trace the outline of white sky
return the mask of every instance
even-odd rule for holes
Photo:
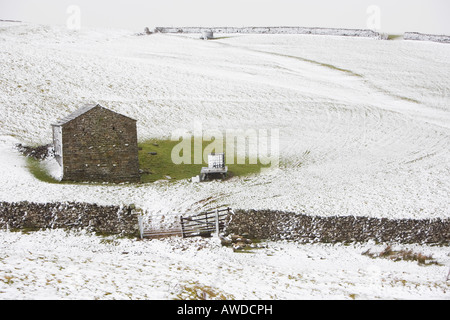
[[[116,0],[112,1],[98,0],[0,0],[0,19],[11,19],[46,24],[54,24],[65,25],[69,17],[66,9],[72,4],[80,7],[81,27],[114,27],[138,31],[142,31],[144,27],[168,26],[305,26],[355,28],[367,28],[368,13],[367,9],[371,4],[380,7],[381,32],[400,33],[407,31],[450,35],[450,0],[444,0],[310,0],[306,1],[294,0],[229,0],[225,1],[215,0]]]

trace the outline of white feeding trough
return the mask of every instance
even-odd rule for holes
[[[222,179],[226,177],[228,171],[228,167],[226,166],[225,165],[225,154],[223,153],[213,153],[208,155],[208,167],[202,167],[200,177],[201,181],[207,180],[218,177]]]
[[[213,39],[213,32],[210,30],[203,30],[202,32],[201,39],[206,40]]]

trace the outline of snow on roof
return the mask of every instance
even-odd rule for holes
[[[63,118],[52,124],[52,126],[61,126],[74,119],[87,112],[97,106],[98,106],[102,107],[98,104],[88,104],[80,108]]]
[[[54,123],[52,123],[52,126],[61,126],[80,116],[85,113],[98,106],[98,107],[103,108],[100,104],[88,104],[80,108],[63,118]],[[133,120],[135,119],[129,118]]]

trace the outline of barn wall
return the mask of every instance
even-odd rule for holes
[[[136,121],[99,106],[92,109],[64,125],[62,134],[63,144],[64,172],[62,180],[108,182],[136,182],[140,181],[139,171]]]

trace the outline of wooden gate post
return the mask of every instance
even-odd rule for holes
[[[138,215],[138,223],[140,235],[140,238],[143,239],[144,229],[143,221],[143,217],[140,215]]]
[[[183,218],[184,217],[180,216],[181,230],[182,234],[182,238],[185,238],[185,234],[184,225]]]
[[[216,234],[218,238],[219,236],[219,218],[218,209],[215,210],[215,214],[216,230]]]

